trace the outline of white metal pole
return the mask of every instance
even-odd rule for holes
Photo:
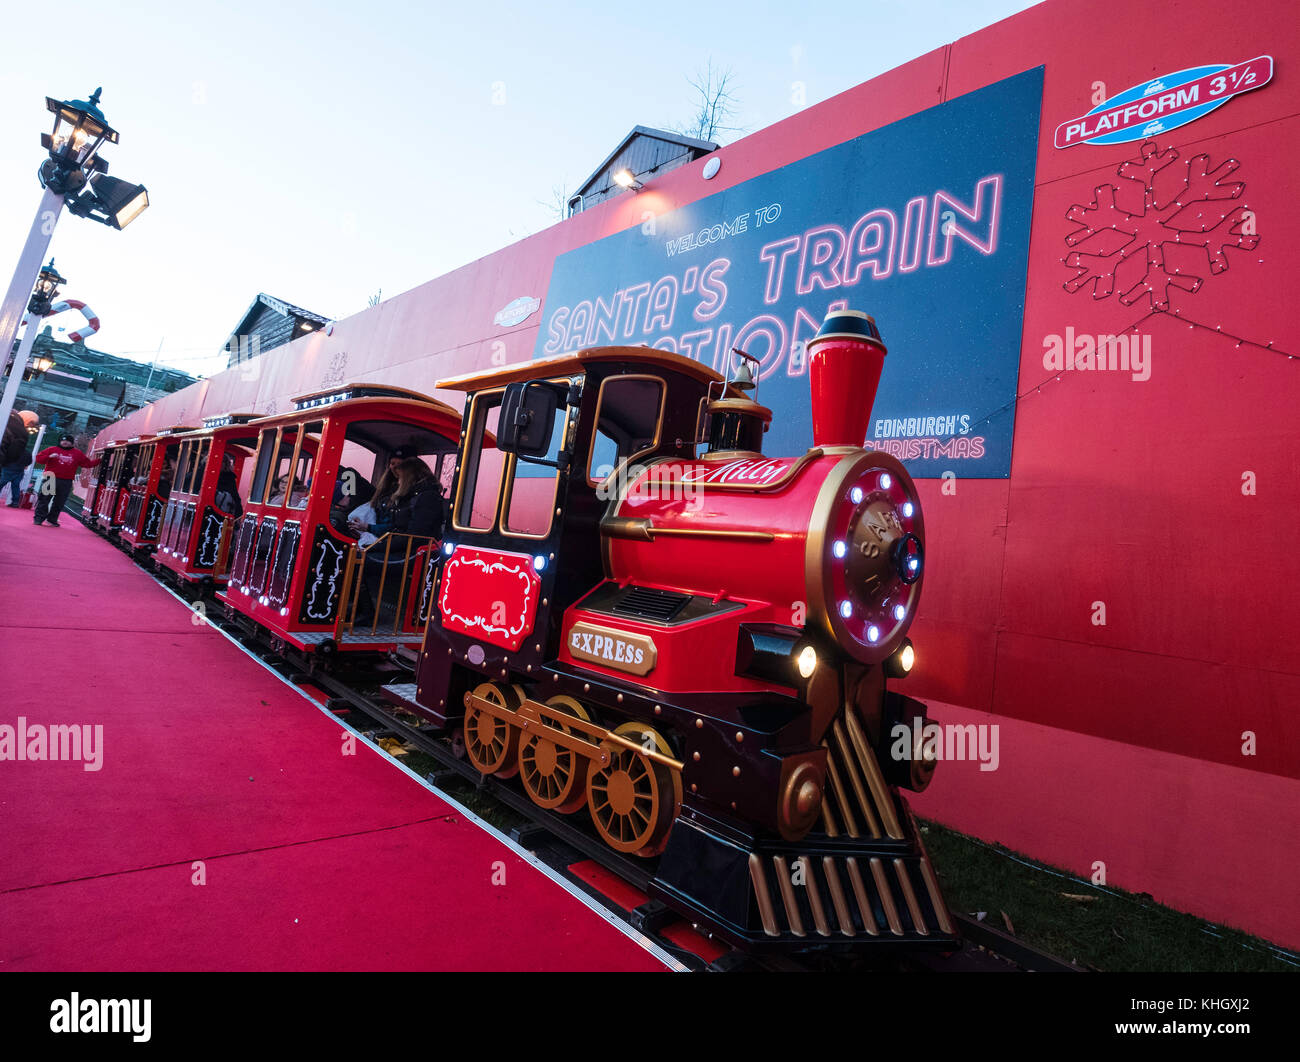
[[[4,300],[0,305],[0,363],[8,356],[32,294],[56,224],[64,204],[64,196],[53,192],[47,187],[44,191],[40,204]],[[0,425],[7,425],[26,366],[26,355],[20,360],[16,356],[0,405]]]
[[[33,462],[25,471],[20,490],[20,494],[30,489],[34,481],[35,470],[36,466],[34,459]],[[37,454],[41,452],[41,445],[46,429],[45,425],[41,424],[38,431],[35,444],[32,451],[33,457]]]

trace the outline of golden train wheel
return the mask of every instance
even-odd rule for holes
[[[518,729],[489,713],[470,705],[466,710],[463,729],[465,752],[471,763],[483,774],[510,778],[517,771]],[[521,704],[522,696],[517,687],[501,687],[493,683],[483,683],[474,689],[473,695],[496,705],[514,710]]]
[[[673,771],[622,745],[604,741],[601,746],[610,754],[609,766],[592,768],[587,777],[586,794],[592,820],[601,838],[616,851],[650,857],[662,851],[680,802],[680,780]],[[618,727],[613,733],[643,747],[670,756],[671,751],[665,740],[653,729],[643,724],[630,722]]]
[[[586,781],[589,760],[535,732],[523,738],[519,751],[520,780],[530,799],[540,807],[567,814],[576,811],[586,803]],[[546,702],[550,708],[589,722],[590,714],[573,698],[559,694]],[[572,735],[574,730],[558,721],[547,718],[548,725]]]

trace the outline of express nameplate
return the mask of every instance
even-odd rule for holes
[[[597,664],[643,677],[655,668],[658,648],[649,636],[578,621],[568,633],[568,648],[575,659]]]

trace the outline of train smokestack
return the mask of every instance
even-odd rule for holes
[[[828,314],[815,337],[807,345],[814,447],[862,446],[868,431],[872,411],[887,351],[873,318],[860,311],[838,310]]]

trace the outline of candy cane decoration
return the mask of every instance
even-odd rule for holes
[[[84,341],[88,337],[96,333],[100,326],[100,320],[91,308],[81,300],[69,299],[54,304],[46,316],[53,316],[71,309],[77,309],[87,321],[87,327],[80,331],[69,334],[68,339],[72,342]]]

